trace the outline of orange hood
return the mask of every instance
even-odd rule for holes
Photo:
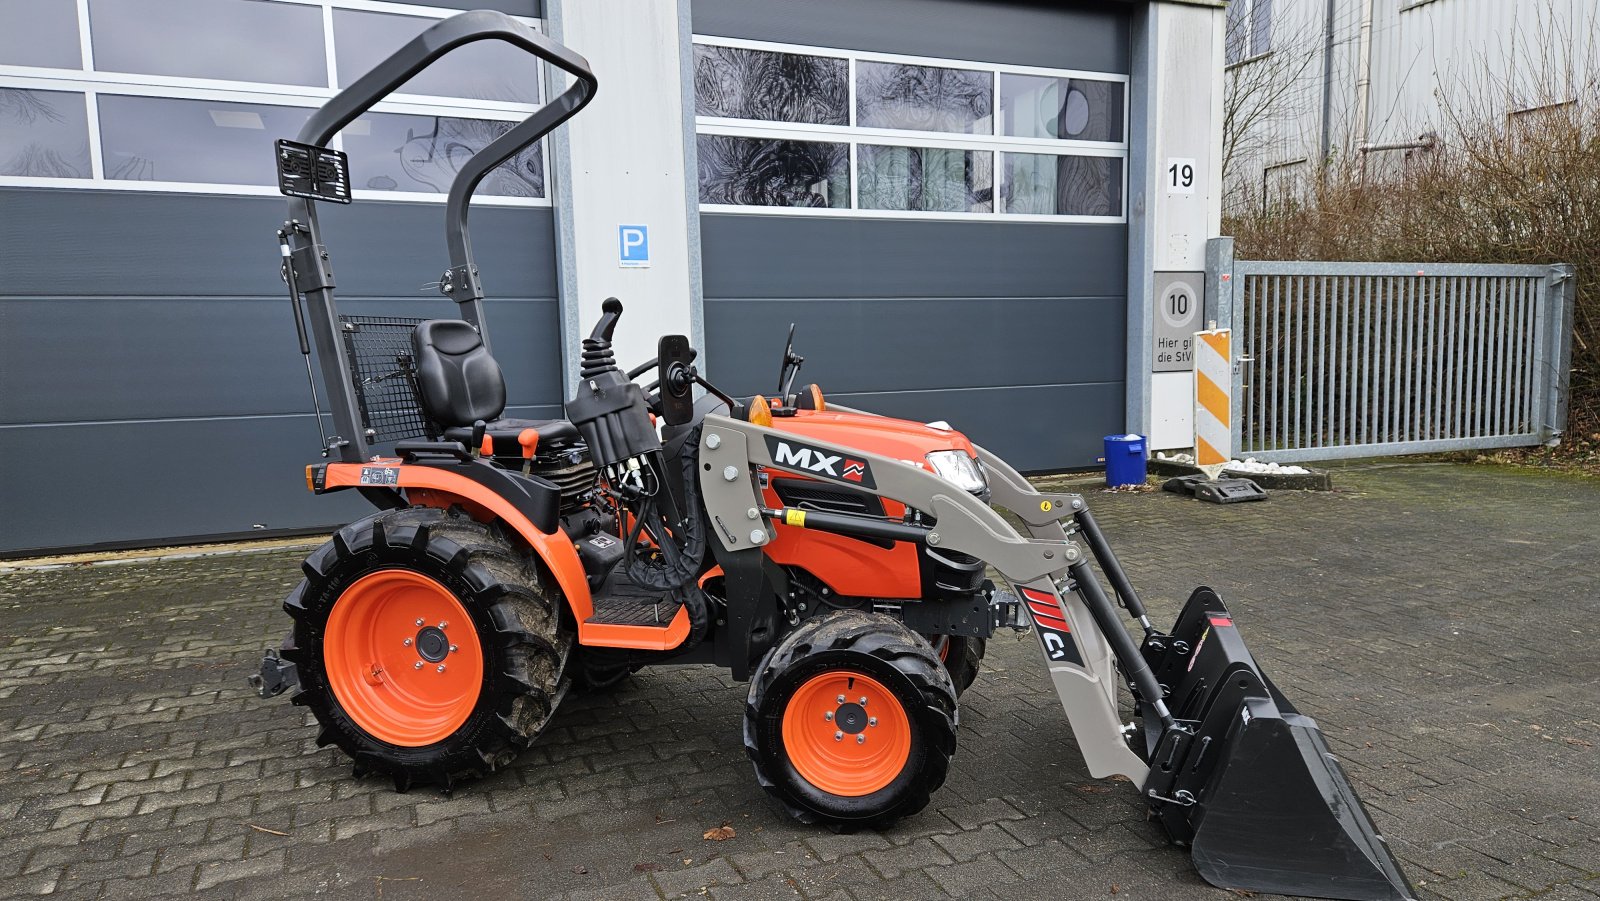
[[[925,457],[928,453],[943,450],[961,450],[975,457],[974,447],[967,437],[958,431],[942,429],[911,421],[855,412],[798,410],[794,417],[773,417],[773,428],[805,438],[858,449],[867,452],[916,463],[926,468]]]

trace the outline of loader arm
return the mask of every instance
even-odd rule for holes
[[[1142,672],[1148,682],[1141,694],[1164,722],[1171,723],[1158,686],[1089,569],[1087,556],[1061,524],[1083,506],[1081,497],[1040,494],[1009,466],[985,451],[979,452],[997,482],[991,485],[996,505],[1015,511],[1029,510],[1028,536],[1021,535],[989,505],[919,465],[826,442],[797,440],[792,434],[713,414],[705,419],[700,448],[702,494],[713,532],[728,552],[754,551],[772,539],[770,521],[778,517],[785,525],[845,532],[854,529],[966,553],[985,561],[1018,589],[1037,628],[1042,654],[1092,776],[1122,775],[1142,785],[1149,769],[1125,740],[1118,704],[1118,668],[1135,681]],[[790,472],[890,498],[932,515],[937,524],[930,528],[907,524],[839,521],[849,518],[796,510],[768,510],[761,504],[755,481],[756,468]]]

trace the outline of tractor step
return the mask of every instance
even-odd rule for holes
[[[602,593],[595,594],[591,599],[593,614],[584,622],[591,624],[644,626],[666,628],[671,624],[682,606],[682,601],[669,594],[639,586],[630,581],[620,566],[612,575]]]

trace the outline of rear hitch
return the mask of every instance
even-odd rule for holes
[[[278,650],[269,648],[264,651],[259,673],[248,676],[247,680],[261,698],[268,699],[278,696],[291,687],[298,685],[298,676],[295,664],[281,658]]]

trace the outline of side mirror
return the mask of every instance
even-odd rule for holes
[[[660,407],[663,418],[668,425],[682,425],[692,420],[694,414],[693,391],[696,373],[693,364],[698,352],[690,346],[689,339],[682,335],[665,335],[659,341],[658,346]]]

